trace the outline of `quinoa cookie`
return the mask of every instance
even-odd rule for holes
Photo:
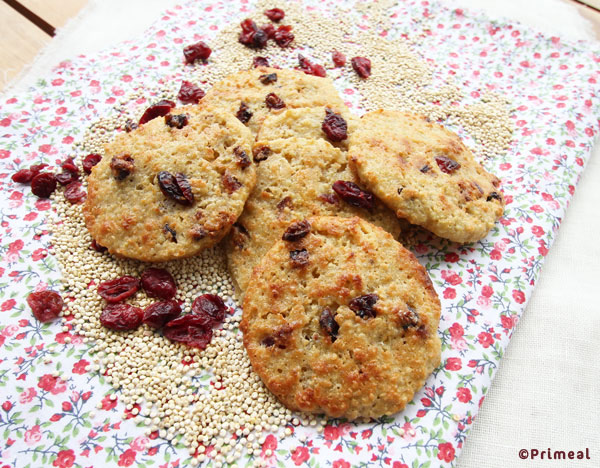
[[[439,236],[460,243],[473,242],[485,237],[503,211],[504,202],[499,189],[500,180],[482,167],[456,134],[420,116],[396,111],[378,110],[364,115],[357,130],[351,135],[348,154],[352,168],[356,171],[361,181],[401,218],[407,219],[410,223],[422,226]]]
[[[106,146],[102,161],[93,168],[88,180],[88,196],[84,208],[85,222],[93,238],[113,254],[145,261],[165,261],[194,255],[204,249],[212,246],[224,237],[241,213],[245,202],[256,181],[255,168],[251,161],[251,132],[233,116],[219,110],[203,109],[188,115],[189,107],[181,109],[173,109],[170,114],[150,121],[130,133],[122,133]]]
[[[440,314],[440,302],[425,270],[410,252],[383,230],[357,217],[345,218],[328,216],[311,218],[291,224],[254,270],[243,304],[243,317],[240,327],[243,332],[243,341],[254,369],[268,388],[287,408],[313,413],[324,413],[331,417],[378,417],[398,412],[404,408],[440,361],[440,340],[437,334]]]
[[[358,182],[355,176],[349,169],[346,154],[323,140],[312,140],[297,138],[273,140],[267,146],[257,143],[254,147],[254,157],[260,159],[257,168],[257,183],[248,200],[241,216],[232,229],[226,241],[226,248],[229,270],[241,296],[245,290],[253,268],[292,221],[318,215],[360,216],[385,229],[397,239],[401,232],[400,223],[393,213],[373,197],[371,208],[361,208],[344,201],[333,189],[333,184],[339,181],[347,181],[354,184]]]
[[[255,135],[264,120],[268,115],[279,113],[286,109],[306,107],[329,106],[336,109],[344,109],[344,104],[330,79],[309,75],[299,71],[261,67],[244,71],[229,76],[214,85],[207,93],[201,102],[209,106],[220,108],[237,116]]]

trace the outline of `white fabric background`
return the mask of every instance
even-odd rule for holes
[[[464,447],[463,453],[457,464],[459,468],[492,467],[600,467],[600,308],[597,304],[600,285],[600,159],[600,145],[596,145],[595,152],[580,182],[554,245],[550,251],[534,293],[516,330],[491,388]],[[90,54],[141,34],[161,12],[173,3],[162,0],[91,0],[80,15],[59,32],[56,38],[6,92],[10,94],[31,86],[59,61],[82,53]],[[559,0],[448,0],[449,4],[483,9],[492,18],[505,17],[515,19],[544,32],[572,39],[593,39],[592,27],[571,6]],[[591,460],[560,461],[536,460],[519,460],[518,449],[584,450],[590,448]]]

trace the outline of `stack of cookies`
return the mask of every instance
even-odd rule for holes
[[[455,242],[472,242],[484,237],[504,210],[498,179],[485,171],[455,134],[416,115],[380,110],[355,119],[348,111],[330,80],[294,71],[261,67],[233,75],[216,84],[197,106],[187,106],[118,136],[106,149],[106,155],[89,177],[89,193],[85,208],[86,222],[94,239],[114,254],[146,261],[163,261],[194,255],[224,239],[229,268],[244,304],[241,327],[252,366],[267,386],[288,408],[350,419],[396,413],[406,405],[440,361],[440,343],[437,333],[441,306],[428,275],[414,256],[397,241],[404,226],[414,223]]]

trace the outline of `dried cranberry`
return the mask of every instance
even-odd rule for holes
[[[355,57],[351,59],[352,67],[359,76],[364,79],[368,78],[371,74],[371,63],[369,59],[364,57]]]
[[[225,172],[222,177],[222,182],[224,187],[229,194],[231,194],[237,190],[241,187],[242,187],[242,184],[238,179],[227,172]]]
[[[297,250],[289,251],[290,258],[292,262],[292,266],[295,268],[300,268],[308,265],[309,261],[309,254],[307,249],[301,249]]]
[[[62,186],[68,185],[78,180],[79,179],[79,175],[75,173],[66,171],[63,171],[55,175],[57,182],[59,182]]]
[[[295,37],[292,32],[291,34],[292,26],[288,25],[282,25],[278,27],[273,36],[273,38],[277,44],[282,48],[288,47],[294,39]]]
[[[276,207],[279,213],[283,212],[286,208],[290,209],[293,209],[293,204],[292,199],[290,196],[286,196],[281,200],[277,203]]]
[[[180,101],[185,104],[196,104],[205,96],[205,92],[200,88],[192,83],[188,81],[182,81],[182,83],[177,96]]]
[[[130,119],[127,119],[124,128],[127,133],[129,133],[138,128],[139,126],[138,124],[134,122]]]
[[[167,300],[172,299],[175,295],[177,290],[175,281],[172,275],[167,270],[158,268],[148,268],[141,274],[141,285],[148,296]]]
[[[177,234],[176,230],[171,227],[170,226],[168,223],[166,223],[163,228],[165,233],[168,233],[171,237],[171,241],[175,243],[177,243]]]
[[[332,53],[332,59],[335,66],[336,67],[343,67],[346,63],[346,56],[342,53],[336,50],[335,49]]]
[[[222,299],[218,295],[210,294],[199,295],[193,302],[192,307],[192,313],[204,319],[206,326],[215,326],[220,324],[224,320],[226,307]]]
[[[268,59],[264,57],[258,56],[253,58],[253,60],[252,64],[254,68],[263,67],[269,67],[270,65]]]
[[[191,186],[186,176],[182,173],[178,173],[174,175],[166,171],[162,171],[158,173],[157,178],[159,186],[164,195],[183,205],[191,205],[194,201],[194,197]]]
[[[247,153],[238,146],[234,148],[234,154],[238,160],[238,163],[241,168],[244,169],[250,166],[252,163]]]
[[[326,72],[324,67],[318,64],[314,63],[302,55],[300,53],[298,56],[300,70],[307,74],[322,77],[326,77]]]
[[[457,170],[461,167],[460,163],[452,159],[442,155],[434,157],[436,162],[441,171],[447,174],[450,174]]]
[[[488,201],[488,202],[495,199],[496,200],[502,201],[502,197],[501,196],[498,192],[492,192],[487,196],[486,201]]]
[[[242,30],[242,32],[247,33],[253,32],[257,30],[258,28],[256,24],[252,19],[248,18],[239,23]]]
[[[415,327],[419,325],[419,320],[420,320],[419,316],[413,307],[407,304],[407,309],[400,312],[398,312],[398,324],[405,329],[411,327]]]
[[[186,114],[179,114],[175,115],[171,114],[167,114],[165,117],[165,124],[172,128],[182,129],[188,124],[189,120],[189,116]]]
[[[64,161],[61,164],[61,168],[65,171],[76,174],[80,173],[77,167],[72,158],[69,157]]]
[[[110,165],[111,171],[114,177],[118,180],[123,180],[129,176],[133,172],[135,168],[135,164],[134,160],[131,156],[126,154],[114,156],[111,160]]]
[[[250,19],[246,19],[240,24],[242,31],[239,36],[238,39],[239,42],[249,47],[254,48],[261,48],[265,46],[269,38],[267,32],[261,29],[259,29],[255,22]]]
[[[57,184],[56,178],[54,174],[48,173],[40,173],[35,175],[31,181],[31,190],[33,194],[41,198],[49,198],[51,194],[55,191]]]
[[[372,210],[374,206],[374,197],[371,193],[364,191],[356,184],[350,181],[345,181],[337,180],[332,186],[333,189],[340,198],[345,202],[353,206],[364,208],[368,210]]]
[[[297,241],[305,237],[310,232],[311,226],[307,220],[302,220],[304,221],[295,222],[289,225],[283,234],[282,239],[286,241],[293,242]]]
[[[267,74],[264,74],[259,77],[259,81],[263,84],[265,85],[273,83],[277,81],[277,74],[275,73],[271,73]]]
[[[99,295],[109,303],[116,303],[124,300],[134,295],[140,289],[140,282],[137,278],[127,275],[121,277],[100,283],[97,289]]]
[[[83,202],[87,196],[86,192],[82,188],[81,182],[74,181],[67,186],[64,192],[64,196],[66,200],[70,202],[71,204],[75,204]]]
[[[49,166],[47,165],[49,164],[40,163],[42,164],[32,165],[30,168],[34,176],[38,174],[44,169]]]
[[[267,38],[268,39],[272,39],[276,30],[273,24],[269,24],[262,26],[260,29],[266,34]]]
[[[271,153],[272,152],[269,146],[262,146],[261,147],[255,148],[253,150],[253,158],[255,163],[258,163],[267,159]]]
[[[241,102],[238,110],[236,114],[236,116],[241,122],[245,124],[249,121],[253,114],[249,109],[249,108],[246,103],[242,102]]]
[[[376,315],[374,308],[375,303],[380,299],[376,294],[369,294],[367,295],[359,296],[353,299],[349,303],[349,308],[358,316],[363,319],[374,318]]]
[[[247,239],[249,237],[249,233],[243,225],[238,223],[234,223],[231,233],[231,239],[235,246],[239,249],[243,249]]]
[[[191,45],[186,46],[183,51],[184,56],[187,63],[191,64],[198,60],[202,60],[204,61],[208,59],[212,52],[211,48],[206,44],[201,41]]]
[[[334,112],[331,109],[327,108],[325,118],[322,124],[322,129],[325,134],[330,141],[335,142],[339,142],[344,140],[348,138],[347,131],[347,124],[345,120],[341,115]]]
[[[25,184],[30,183],[34,176],[35,175],[31,169],[22,169],[12,175],[11,179],[15,182]]]
[[[93,167],[98,164],[101,160],[102,159],[100,155],[98,154],[89,154],[84,158],[82,163],[83,169],[85,173],[90,174]]]
[[[26,300],[31,309],[34,316],[41,322],[48,322],[53,320],[58,317],[63,308],[64,304],[62,297],[56,292],[48,290],[43,290],[45,291],[34,292],[29,295]]]
[[[418,170],[420,170],[420,172],[425,173],[429,172],[431,169],[431,167],[427,164],[426,164]]]
[[[143,318],[143,323],[144,323],[153,328],[161,328],[168,322],[180,316],[181,314],[181,307],[177,301],[173,300],[164,300],[166,301],[155,302],[144,309]]]
[[[339,203],[339,199],[335,193],[325,193],[327,194],[322,194],[318,196],[318,199],[326,203],[333,205],[338,205]]]
[[[281,109],[286,107],[285,102],[274,93],[270,93],[265,97],[265,102],[266,106],[270,109]]]
[[[337,338],[339,330],[339,324],[335,320],[335,316],[329,308],[325,308],[322,312],[319,319],[319,324],[321,328],[325,331],[330,338],[332,342],[335,342]]]
[[[139,121],[140,125],[144,124],[158,117],[164,116],[169,113],[171,109],[175,107],[175,102],[168,100],[162,100],[152,105],[147,108],[142,116]]]
[[[93,249],[96,251],[101,253],[107,251],[107,248],[101,245],[94,239],[93,239],[90,246]]]
[[[100,323],[105,327],[112,330],[121,331],[127,331],[137,329],[142,323],[144,313],[142,309],[128,304],[108,304],[101,313],[100,318]]]
[[[263,13],[272,21],[277,22],[281,21],[284,17],[285,16],[285,12],[281,9],[277,8],[273,8],[268,10],[267,10]]]
[[[170,321],[163,327],[163,335],[167,338],[173,341],[182,343],[202,350],[206,348],[212,338],[212,328],[204,325],[204,318],[194,314],[187,314]]]

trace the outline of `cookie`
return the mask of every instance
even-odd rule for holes
[[[439,236],[460,243],[473,242],[485,237],[496,221],[503,213],[504,202],[499,188],[500,180],[482,167],[456,134],[420,116],[396,111],[377,110],[364,115],[350,138],[348,155],[352,166],[363,183],[400,217],[425,228]]]
[[[358,182],[355,176],[349,169],[346,154],[323,140],[312,140],[297,138],[273,140],[266,146],[258,142],[254,148],[254,158],[259,161],[257,167],[257,183],[248,200],[241,216],[234,226],[226,241],[226,248],[229,270],[241,296],[246,289],[252,269],[280,236],[289,223],[309,216],[322,215],[360,216],[384,228],[396,238],[400,235],[400,223],[393,213],[377,200],[373,199],[371,209],[354,206],[341,198],[333,189],[333,184],[339,181]]]
[[[357,126],[359,119],[353,116],[345,106],[341,108],[319,107],[286,109],[282,113],[267,116],[260,128],[256,137],[257,142],[266,142],[277,139],[297,137],[311,139],[322,139],[343,150],[347,150],[349,137]]]
[[[204,105],[220,108],[237,116],[255,135],[266,117],[273,114],[277,114],[287,109],[307,107],[329,106],[336,109],[344,109],[344,104],[330,79],[308,75],[303,72],[291,70],[259,67],[254,69],[240,72],[229,76],[214,85],[201,101]]]
[[[93,238],[113,254],[145,261],[165,261],[194,255],[204,249],[214,245],[225,236],[242,211],[245,202],[256,181],[255,168],[251,161],[251,132],[233,116],[219,110],[203,110],[189,115],[185,114],[190,108],[184,109],[174,109],[167,116],[154,119],[130,133],[122,133],[106,146],[104,155],[100,163],[94,167],[88,181],[88,195],[84,208],[85,222]]]
[[[395,413],[403,409],[440,361],[440,340],[437,334],[440,314],[440,302],[426,272],[413,255],[383,230],[357,217],[315,217],[291,225],[267,253],[253,272],[243,304],[243,318],[240,326],[243,333],[243,341],[254,369],[271,392],[289,409],[322,414],[337,418],[378,417]]]

